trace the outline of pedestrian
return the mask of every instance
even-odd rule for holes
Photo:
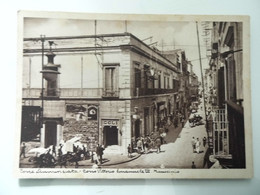
[[[161,151],[161,143],[162,145],[161,137],[157,137],[159,138],[156,138],[155,142],[157,149],[157,153],[160,153]]]
[[[99,160],[100,156],[100,145],[98,143],[96,149],[96,154]]]
[[[101,165],[103,161],[102,157],[104,153],[104,149],[105,150],[103,145],[100,145],[99,149],[100,163]]]
[[[181,118],[182,128],[183,128],[185,124],[185,120],[183,114]]]
[[[99,161],[98,156],[96,152],[93,152],[93,160],[95,164],[99,164]]]
[[[176,115],[174,119],[174,127],[177,128],[178,126],[178,116]]]
[[[51,152],[51,150],[50,148],[45,156],[46,162],[46,166],[49,168],[53,168],[55,165],[55,161],[56,161],[54,157],[52,156],[50,152]]]
[[[59,157],[62,156],[63,152],[62,154],[62,149],[63,145],[61,144],[60,143],[58,151],[58,155]]]
[[[138,153],[141,154],[142,150],[142,142],[140,138],[138,138],[137,145]]]
[[[131,158],[132,156],[132,149],[130,143],[127,148],[128,152],[128,157]]]
[[[77,151],[77,149],[74,143],[73,146],[73,153],[76,153]]]
[[[56,149],[55,145],[53,145],[52,150],[52,155],[56,157]]]
[[[206,143],[206,137],[204,137],[203,140],[203,146],[205,149]]]
[[[196,166],[193,160],[192,162],[192,166],[191,167],[192,169],[196,169]]]
[[[196,151],[198,155],[200,152],[200,143],[199,138],[197,138],[196,143]]]
[[[146,135],[146,136],[143,140],[143,148],[145,153],[149,152],[148,151],[148,140],[147,139],[148,135]]]
[[[23,141],[21,148],[20,159],[23,154],[24,159],[25,157],[26,159],[25,152],[26,146],[24,142]]]
[[[192,137],[191,144],[192,144],[193,154],[195,151],[196,145],[196,141],[194,137]]]
[[[85,145],[83,145],[83,150],[84,160],[88,159],[87,158],[87,150]]]
[[[76,150],[77,155],[80,151],[79,145],[77,145]]]
[[[63,165],[66,169],[67,161],[67,157],[69,152],[66,153],[68,154],[63,155],[62,150],[62,145],[61,143],[58,149],[58,163],[60,166],[61,169]]]

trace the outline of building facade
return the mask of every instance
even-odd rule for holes
[[[212,28],[212,39],[211,49],[212,53],[209,66],[211,66],[207,70],[208,92],[208,102],[212,109],[211,115],[209,116],[212,123],[213,139],[213,154],[224,164],[233,168],[246,168],[245,155],[245,137],[243,105],[243,58],[242,27],[242,23],[236,22],[214,22]]]
[[[179,101],[181,101],[178,95],[180,83],[180,69],[175,63],[147,45],[129,32],[120,34],[113,34],[73,37],[46,37],[40,41],[36,38],[30,38],[24,39],[23,89],[22,126],[21,141],[37,139],[42,147],[46,147],[64,142],[74,137],[79,137],[80,141],[88,146],[90,150],[95,148],[98,143],[106,147],[117,146],[118,151],[125,154],[128,145],[133,143],[138,137],[160,131],[163,127],[163,122],[173,113],[180,108]]]

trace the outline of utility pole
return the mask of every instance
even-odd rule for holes
[[[44,108],[44,83],[43,72],[42,75],[42,82],[41,97],[42,110],[41,115],[41,128],[43,128],[43,124]],[[42,44],[42,72],[44,69],[44,49],[45,35],[40,35],[40,39]]]
[[[208,141],[209,144],[209,138],[208,125],[207,114],[206,110],[205,95],[204,81],[202,67],[201,53],[200,48],[199,32],[198,27],[198,22],[196,21],[197,36],[198,44],[199,58],[200,64],[201,78],[203,93],[202,92],[203,96],[204,109],[205,115],[206,129]]]

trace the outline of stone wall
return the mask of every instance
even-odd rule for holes
[[[89,149],[93,148],[97,145],[99,136],[98,133],[98,122],[96,121],[86,121],[82,120],[78,121],[75,119],[71,118],[64,121],[64,126],[63,137],[65,142],[73,138],[74,137],[79,136],[81,137],[80,142],[84,144],[87,144],[87,146]]]

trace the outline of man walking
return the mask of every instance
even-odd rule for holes
[[[196,151],[198,155],[200,152],[200,143],[199,138],[197,138],[196,143]]]
[[[204,137],[203,140],[203,146],[205,149],[206,143],[206,137]]]
[[[102,159],[103,161],[102,157],[104,153],[103,151],[105,150],[103,145],[100,145],[99,148],[100,162],[101,165],[102,163]]]
[[[192,169],[196,169],[196,166],[193,160],[192,162],[192,166],[191,167]]]
[[[25,155],[25,150],[26,146],[25,143],[22,143],[20,156],[21,159],[22,154],[24,158],[26,158]]]
[[[142,142],[140,138],[138,138],[137,145],[138,153],[141,154],[142,152]]]
[[[56,157],[56,146],[54,144],[52,147],[52,155]]]
[[[100,159],[100,146],[101,145],[97,144],[96,151],[97,158]]]
[[[185,124],[185,119],[183,114],[181,118],[182,128],[183,128]]]
[[[128,157],[131,158],[132,156],[132,148],[130,144],[129,144],[127,148],[128,152]]]
[[[193,152],[194,154],[196,146],[196,141],[194,137],[192,137],[192,141],[191,141]]]

